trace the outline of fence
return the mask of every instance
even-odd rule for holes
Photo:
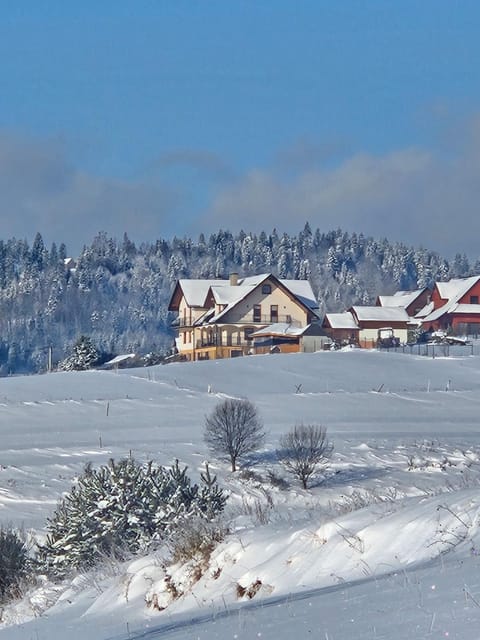
[[[480,354],[480,344],[455,345],[443,344],[436,344],[424,343],[426,344],[402,345],[398,347],[381,349],[381,351],[389,352],[402,353],[434,358],[437,357],[463,357],[472,355],[479,356]]]

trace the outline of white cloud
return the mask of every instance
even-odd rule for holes
[[[167,189],[139,181],[125,181],[99,177],[76,168],[68,161],[64,146],[56,140],[39,141],[2,134],[0,138],[0,226],[3,238],[15,236],[30,239],[40,230],[46,241],[64,242],[75,252],[84,243],[89,243],[95,234],[102,230],[114,236],[121,237],[125,230],[134,239],[142,240],[169,235],[173,230],[172,216],[177,200],[176,195]]]
[[[480,217],[476,214],[480,197],[480,117],[451,132],[438,148],[406,148],[379,155],[358,153],[332,164],[338,147],[332,143],[324,147],[304,140],[277,156],[270,168],[254,168],[237,177],[226,161],[206,151],[174,150],[159,157],[156,166],[160,177],[134,181],[100,177],[76,167],[68,160],[65,147],[57,140],[33,140],[0,133],[0,227],[3,239],[13,236],[31,238],[39,230],[47,241],[65,242],[73,254],[100,230],[120,238],[125,231],[136,241],[181,235],[207,234],[220,228],[250,231],[272,230],[298,232],[306,221],[324,231],[339,228],[431,248],[449,257],[463,251],[474,258],[479,257]],[[181,176],[166,186],[163,170],[177,165],[191,167],[198,172],[197,181]],[[201,202],[207,202],[205,210],[199,214]]]
[[[220,227],[250,231],[269,230],[275,227],[279,230],[298,231],[306,220],[325,231],[339,227],[348,230],[416,245],[422,245],[450,256],[458,252],[465,252],[473,257],[479,256],[480,218],[477,214],[480,190],[480,118],[470,123],[468,137],[441,151],[435,149],[407,148],[382,155],[356,154],[334,167],[311,169],[287,178],[274,169],[255,169],[217,192],[201,223],[208,227]]]

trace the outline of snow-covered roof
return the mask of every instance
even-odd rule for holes
[[[274,323],[270,325],[250,334],[252,338],[253,337],[263,337],[273,335],[278,335],[282,336],[286,335],[291,337],[302,335],[309,326],[305,327],[292,326],[292,324],[288,323]]]
[[[413,291],[397,291],[393,296],[387,296],[381,295],[377,297],[382,307],[401,307],[406,308],[418,298],[426,289],[420,289]]]
[[[403,307],[364,306],[353,306],[352,311],[353,313],[359,321],[370,321],[393,322],[408,322],[410,318]]]
[[[135,357],[136,353],[132,353],[128,354],[118,355],[112,359],[105,363],[103,364],[106,365],[115,365],[128,360]]]
[[[450,311],[459,314],[478,314],[480,317],[480,304],[455,304]]]
[[[424,318],[432,312],[434,308],[434,304],[435,303],[431,302],[426,305],[416,314],[415,313],[415,318],[421,319]]]
[[[235,303],[240,300],[252,290],[252,285],[223,286],[216,285],[211,287],[212,293],[217,304],[230,304]]]
[[[229,281],[224,280],[200,279],[201,280],[193,279],[180,279],[179,283],[187,304],[191,307],[201,307],[205,306],[206,297],[210,287],[215,286],[229,285]]]
[[[253,287],[258,285],[264,280],[272,274],[269,273],[259,274],[254,276],[250,276],[242,278],[239,278],[238,283],[240,285]],[[228,279],[226,282],[228,283]]]
[[[270,272],[238,279],[238,284],[232,286],[229,279],[180,279],[179,284],[188,305],[192,307],[201,307],[205,306],[208,292],[211,288],[216,304],[235,305],[241,300],[255,287],[271,276]],[[288,280],[280,279],[279,281],[305,306],[313,310],[318,309],[318,305],[308,280]]]
[[[436,286],[438,291],[441,298],[449,301],[454,298],[458,296],[459,292],[464,290],[467,285],[467,282],[471,280],[472,282],[472,286],[475,282],[476,278],[461,278],[459,279],[451,279],[445,282],[436,282]],[[467,289],[468,291],[469,285]]]
[[[267,279],[271,274],[261,274],[263,275],[239,279],[237,285],[230,285],[228,281],[223,281],[226,283],[225,292],[221,295],[217,290],[217,294],[226,299],[231,296],[231,300],[223,310],[210,319],[210,323],[215,323],[230,311],[242,300],[257,286],[263,281]],[[227,289],[231,289],[229,293],[227,293]]]
[[[237,285],[230,285],[229,280],[217,282],[212,286],[212,293],[217,304],[226,304],[225,308],[208,321],[214,324],[230,311],[250,293],[253,289],[272,276],[272,274],[266,273],[239,279]],[[279,280],[279,282],[295,296],[303,305],[312,310],[318,309],[318,305],[309,282],[305,280]]]
[[[468,292],[469,289],[476,284],[480,277],[480,276],[473,276],[468,278],[452,279],[446,282],[437,282],[436,285],[441,298],[450,301],[456,301]]]
[[[453,279],[447,282],[437,282],[436,284],[439,294],[442,299],[447,299],[446,303],[425,317],[424,322],[429,322],[437,320],[446,313],[450,313],[454,311],[454,308],[462,297],[480,280],[480,275],[467,278],[459,279]],[[468,305],[470,308],[477,305]]]
[[[332,329],[352,329],[357,330],[359,329],[358,325],[353,316],[351,312],[344,312],[342,313],[327,313],[325,316],[329,324]]]
[[[296,297],[302,301],[304,305],[311,309],[318,309],[318,304],[313,293],[309,280],[294,280],[288,279],[286,280],[281,280],[282,284],[288,288]]]

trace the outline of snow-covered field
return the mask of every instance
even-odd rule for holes
[[[63,585],[43,584],[3,610],[0,637],[30,640],[133,638],[303,639],[344,640],[433,638],[480,639],[480,357],[430,359],[406,355],[353,350],[346,352],[249,357],[235,360],[177,364],[119,372],[64,373],[0,379],[0,519],[42,536],[47,516],[89,460],[96,465],[131,454],[139,460],[153,459],[168,466],[177,457],[196,480],[206,458],[231,495],[228,511],[232,532],[214,553],[202,577],[194,583],[190,567],[165,567],[165,552],[84,574]],[[265,448],[250,460],[251,474],[232,474],[206,450],[203,440],[204,417],[222,398],[247,397],[257,404],[268,433]],[[290,478],[287,490],[271,485],[266,471],[282,472],[273,455],[280,435],[299,422],[324,424],[335,449],[328,472],[305,492]],[[174,600],[164,587],[166,571],[182,595]],[[253,597],[239,596],[243,589],[255,591]],[[158,602],[161,612],[146,603]]]

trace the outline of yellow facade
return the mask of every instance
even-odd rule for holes
[[[249,334],[268,325],[279,322],[290,324],[297,327],[306,326],[310,320],[311,313],[291,294],[277,284],[276,278],[264,280],[229,310],[222,315],[227,305],[215,304],[209,299],[210,307],[190,307],[183,294],[178,306],[178,336],[176,343],[179,354],[190,360],[229,358],[253,353],[253,340],[249,338]],[[201,324],[202,318],[207,312],[212,316],[221,316],[217,320],[211,323]],[[281,351],[299,351],[298,345],[287,345]]]

